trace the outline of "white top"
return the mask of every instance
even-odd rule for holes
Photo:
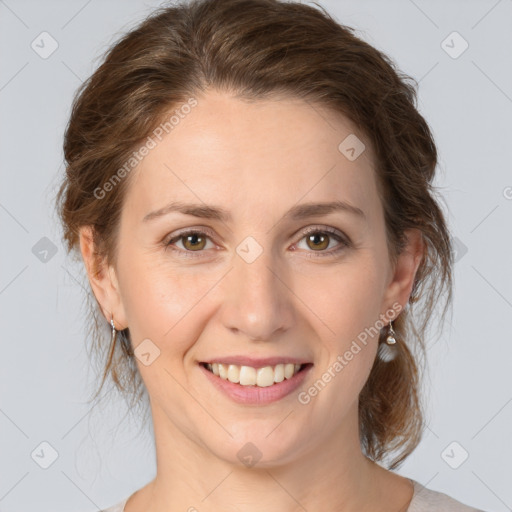
[[[424,487],[417,481],[410,479],[414,486],[414,491],[412,499],[406,512],[485,512],[471,507],[460,502],[443,493],[428,489]],[[129,496],[119,503],[99,512],[124,512],[125,505],[129,498]]]

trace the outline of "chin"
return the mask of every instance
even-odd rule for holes
[[[240,424],[241,431],[239,435],[234,435],[230,437],[226,434],[221,443],[215,444],[214,439],[204,443],[209,447],[212,454],[226,463],[242,467],[258,469],[273,468],[290,463],[298,456],[297,446],[304,446],[305,442],[298,439],[294,440],[294,436],[288,431],[282,436],[277,433],[276,421],[267,421],[264,426],[261,425],[257,428],[243,430],[243,424]]]

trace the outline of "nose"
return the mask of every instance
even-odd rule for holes
[[[222,284],[223,300],[221,318],[224,326],[232,332],[252,341],[268,341],[275,340],[277,336],[288,330],[293,324],[294,319],[293,300],[293,293],[289,287],[286,270],[272,255],[272,250],[264,250],[254,261],[250,262],[236,254],[233,260],[233,268],[227,275]]]

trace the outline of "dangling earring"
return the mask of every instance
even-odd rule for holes
[[[388,345],[392,345],[396,344],[395,333],[395,332],[392,325],[392,321],[390,319],[389,325],[388,336],[387,334],[386,342]]]
[[[385,343],[380,343],[378,349],[378,355],[384,362],[388,362],[396,358],[398,350],[396,346],[397,345],[397,341],[395,337],[395,332],[392,325],[391,319],[388,326],[388,332]]]
[[[114,322],[113,315],[111,315],[111,319],[110,323],[112,328],[112,331],[111,344],[113,344],[115,340],[116,335],[116,331]]]
[[[133,353],[130,342],[126,336],[120,330],[121,334],[119,344],[120,342],[121,347],[130,357]],[[117,333],[114,322],[113,315],[111,315],[111,319],[110,323],[112,328],[111,345],[111,350],[114,351],[114,344],[116,340],[116,333]]]

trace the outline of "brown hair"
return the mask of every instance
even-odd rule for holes
[[[339,24],[322,7],[275,0],[197,0],[161,8],[120,39],[108,52],[102,64],[77,92],[64,140],[66,174],[56,198],[68,251],[79,249],[79,227],[92,226],[97,258],[115,266],[117,236],[121,209],[130,176],[109,189],[107,200],[98,200],[96,195],[132,154],[177,105],[186,103],[191,96],[204,94],[209,87],[236,94],[238,98],[255,101],[280,93],[328,108],[347,117],[361,132],[374,149],[376,176],[384,209],[390,261],[394,262],[405,244],[404,230],[415,227],[421,231],[425,245],[424,256],[417,273],[411,299],[394,323],[399,355],[389,363],[377,358],[359,398],[361,449],[370,459],[381,461],[395,451],[396,456],[387,467],[396,469],[420,442],[424,424],[419,391],[419,365],[424,359],[427,328],[442,296],[446,296],[441,321],[452,301],[452,256],[450,236],[432,184],[437,163],[437,149],[427,123],[418,111],[413,79],[397,70],[390,58],[356,36],[353,28]],[[93,306],[95,352],[108,352],[97,396],[109,374],[118,389],[138,401],[145,391],[135,363],[128,328],[118,333],[121,343],[110,343],[101,332],[98,320],[105,325],[102,315]]]

